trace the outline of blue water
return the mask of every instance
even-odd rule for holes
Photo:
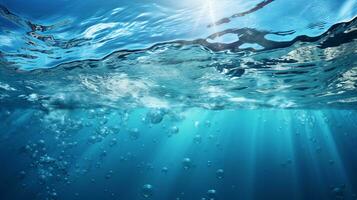
[[[35,0],[0,0],[0,200],[42,199],[181,200],[231,200],[240,199],[313,200],[324,199],[357,200],[357,0],[298,0],[294,1],[272,0],[183,0],[179,1],[165,0],[130,1],[60,0],[55,1]]]

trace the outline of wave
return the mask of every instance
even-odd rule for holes
[[[147,48],[117,50],[99,59],[84,59],[61,63],[49,68],[24,70],[19,63],[10,61],[12,56],[28,59],[37,59],[29,54],[11,54],[0,52],[0,102],[3,107],[27,107],[47,110],[56,109],[70,109],[100,107],[104,106],[127,109],[135,107],[168,108],[178,107],[182,108],[193,107],[201,107],[209,109],[256,108],[340,108],[355,109],[357,104],[357,56],[356,33],[357,17],[350,21],[335,24],[318,36],[301,35],[285,41],[268,39],[275,36],[285,37],[294,35],[295,31],[269,31],[252,28],[230,28],[210,35],[204,39],[182,40],[173,40],[166,42],[159,42]],[[37,36],[34,32],[51,30],[53,26],[36,25],[13,14],[4,7],[0,7],[0,15],[30,29],[32,36],[44,41],[50,40]],[[70,44],[51,40],[48,44],[57,45],[64,49],[69,49],[86,41],[84,38],[71,40]],[[245,15],[261,9],[273,1],[263,1],[251,10],[235,15],[227,19]],[[217,42],[220,38],[233,34],[237,40],[230,42]],[[214,24],[218,25],[229,20],[220,20]]]

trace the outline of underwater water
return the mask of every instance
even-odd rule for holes
[[[357,200],[357,0],[298,0],[294,1],[272,0],[129,0],[114,1],[83,0],[0,0],[0,200],[44,199],[175,200],[233,200],[238,199],[311,200],[328,199]]]

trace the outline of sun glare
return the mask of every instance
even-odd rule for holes
[[[195,28],[197,28],[199,24],[204,23],[213,24],[212,28],[216,31],[216,28],[214,24],[217,20],[217,13],[216,0],[207,0],[203,1],[201,6],[200,7],[198,16],[196,18],[196,23],[194,27]],[[208,18],[208,22],[207,20]]]

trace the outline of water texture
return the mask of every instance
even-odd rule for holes
[[[125,200],[146,199],[172,200],[295,199],[357,199],[357,65],[357,0],[344,0],[307,1],[261,0],[246,1],[240,0],[141,0],[102,1],[59,0],[55,1],[35,0],[0,0],[0,160],[0,199],[121,199]]]

